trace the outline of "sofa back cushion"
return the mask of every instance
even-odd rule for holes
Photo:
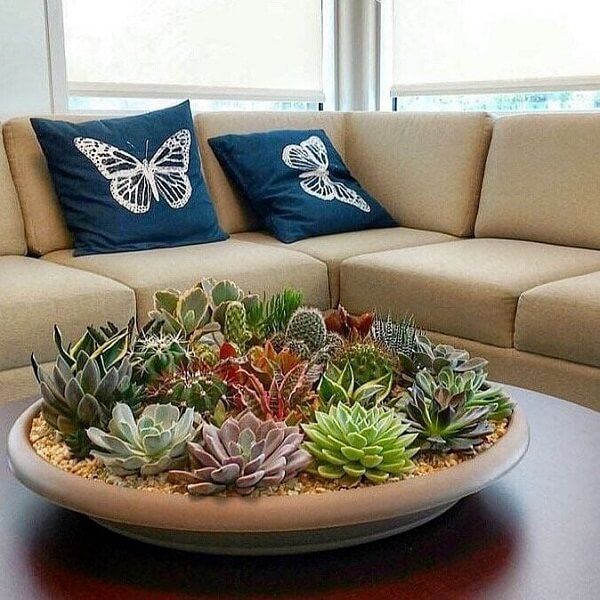
[[[205,179],[216,209],[221,227],[230,234],[258,229],[257,219],[242,196],[225,174],[208,143],[207,139],[228,134],[239,134],[270,131],[272,130],[323,129],[343,159],[345,160],[344,113],[310,112],[209,112],[196,114],[195,123]]]
[[[600,248],[600,114],[562,114],[506,116],[499,119],[495,125],[485,172],[475,236],[512,238],[579,247]]]
[[[61,211],[44,155],[28,118],[11,119],[3,125],[3,132],[6,150],[23,215],[27,245],[31,254],[40,255],[53,251],[72,247],[72,240]],[[58,116],[50,117],[73,122],[86,121],[86,117]]]
[[[17,197],[5,151],[2,134],[0,129],[0,255],[4,255],[11,254],[16,255],[25,254],[26,250],[23,221]]]
[[[346,120],[346,162],[353,175],[388,211],[401,226],[437,231],[459,236],[472,236],[476,216],[482,176],[492,127],[492,118],[485,113],[349,113]]]

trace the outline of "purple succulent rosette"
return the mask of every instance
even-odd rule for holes
[[[207,495],[233,489],[240,495],[250,495],[255,489],[275,486],[294,477],[311,463],[311,455],[300,447],[304,437],[298,426],[289,426],[282,422],[262,421],[249,411],[238,419],[231,417],[226,420],[220,428],[207,423],[203,424],[201,434],[201,442],[188,442],[188,453],[191,467],[190,471],[173,470],[169,473],[168,480],[172,483],[185,485],[188,492],[193,495]]]

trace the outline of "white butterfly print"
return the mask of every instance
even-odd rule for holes
[[[332,181],[329,175],[329,161],[326,147],[321,139],[317,136],[312,136],[298,144],[290,144],[283,149],[282,160],[288,167],[302,171],[299,175],[300,185],[305,192],[323,200],[337,200],[351,205],[365,212],[370,212],[370,206],[359,194],[341,182]]]
[[[167,139],[148,162],[147,157],[141,160],[121,149],[93,138],[77,137],[73,140],[76,148],[90,160],[104,177],[110,181],[110,191],[113,198],[122,206],[131,212],[137,214],[145,213],[149,210],[152,197],[157,202],[163,197],[171,208],[177,209],[186,205],[191,196],[192,189],[190,181],[187,175],[191,142],[191,132],[186,129],[181,129]]]

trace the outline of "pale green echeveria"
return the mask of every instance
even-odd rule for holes
[[[340,403],[330,407],[328,413],[315,412],[315,422],[302,425],[308,441],[303,446],[314,457],[314,466],[310,469],[322,478],[344,480],[352,484],[358,483],[363,477],[374,483],[382,483],[388,480],[390,476],[400,477],[414,469],[414,465],[411,459],[418,451],[418,447],[410,447],[417,437],[416,433],[407,433],[408,426],[391,410],[375,406],[368,409],[356,403],[350,407]]]
[[[195,436],[194,409],[188,408],[181,415],[178,408],[171,404],[156,404],[146,407],[136,422],[130,407],[121,403],[114,407],[107,433],[96,427],[88,428],[87,434],[92,443],[101,450],[92,450],[91,454],[102,461],[104,465],[114,473],[120,475],[130,475],[139,473],[144,476],[156,474],[182,465],[185,460],[186,443]]]

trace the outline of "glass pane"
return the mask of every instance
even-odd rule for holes
[[[73,111],[86,112],[139,112],[155,110],[174,105],[183,100],[170,99],[91,97],[83,96],[70,96],[68,108]],[[206,100],[190,100],[192,112],[213,111],[249,111],[253,110],[274,111],[305,111],[318,110],[318,103],[314,102],[294,101],[260,101],[238,100]]]
[[[543,92],[492,94],[462,95],[409,96],[397,97],[397,110],[402,111],[485,111],[495,113],[510,112],[580,110],[596,110],[600,108],[600,91],[559,91],[557,92]]]

